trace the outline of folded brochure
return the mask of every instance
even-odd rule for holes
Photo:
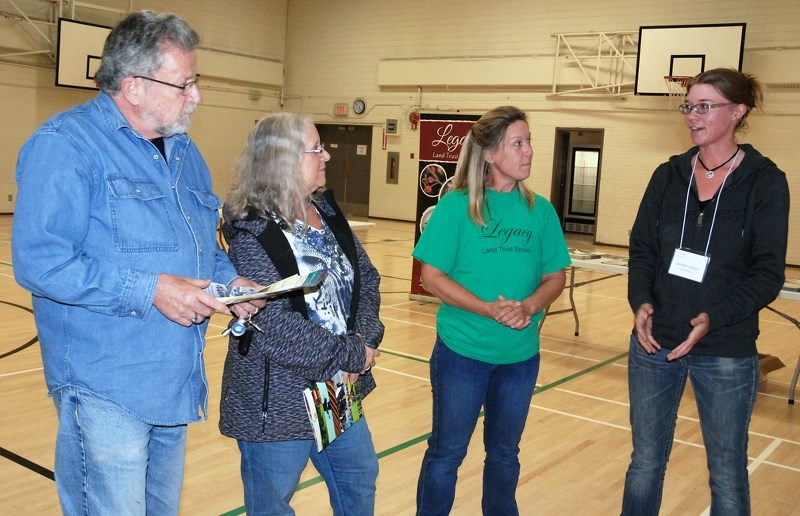
[[[288,292],[300,289],[311,288],[316,286],[323,282],[329,271],[325,268],[303,275],[297,274],[283,279],[257,290],[251,288],[243,287],[229,286],[217,283],[213,283],[204,289],[215,297],[221,302],[225,304],[230,304],[269,297],[273,297]]]

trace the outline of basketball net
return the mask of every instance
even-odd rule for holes
[[[686,86],[692,77],[690,76],[674,76],[668,75],[664,77],[665,83],[668,93],[670,108],[677,108],[684,100],[686,92]]]

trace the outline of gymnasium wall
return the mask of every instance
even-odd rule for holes
[[[410,0],[402,2],[289,2],[285,109],[311,112],[319,122],[334,122],[333,103],[365,98],[368,108],[365,117],[349,116],[349,121],[375,126],[370,209],[371,216],[413,220],[417,183],[418,136],[407,121],[410,111],[480,113],[500,104],[515,104],[529,113],[535,155],[530,185],[545,196],[550,194],[556,128],[601,128],[605,131],[596,241],[625,246],[641,195],[654,168],[671,155],[685,151],[691,144],[680,113],[669,107],[668,98],[626,95],[623,99],[554,99],[549,96],[554,63],[556,34],[607,31],[638,31],[639,26],[747,23],[743,70],[753,72],[770,86],[763,111],[754,113],[750,119],[751,131],[739,139],[754,145],[787,172],[794,199],[800,199],[800,151],[797,134],[800,123],[800,32],[795,29],[800,16],[800,4],[792,0],[768,0],[756,3],[745,0],[722,1],[590,0],[554,1],[511,0],[497,4],[478,0]],[[500,79],[486,78],[485,83],[503,84],[508,76],[523,75],[543,82],[522,87],[382,88],[379,84],[385,60],[433,61],[445,64],[461,58],[471,59],[477,69],[496,70],[497,61],[530,63],[541,68],[524,74],[514,69]],[[792,208],[789,262],[800,265],[800,200]],[[385,183],[386,153],[390,150],[400,153],[400,177],[397,185]],[[379,151],[381,131],[386,118],[400,119],[399,136],[387,136],[387,152]],[[459,68],[459,80],[466,73]]]
[[[407,117],[412,111],[480,114],[500,104],[515,104],[529,113],[535,154],[530,186],[547,197],[550,193],[556,128],[599,128],[605,131],[596,240],[602,244],[625,245],[639,200],[653,169],[671,155],[682,152],[691,145],[681,117],[663,97],[552,98],[549,94],[553,71],[556,33],[635,31],[641,26],[747,22],[743,70],[755,73],[769,86],[764,109],[750,116],[751,131],[739,139],[754,145],[787,172],[794,200],[800,199],[800,148],[796,131],[800,125],[800,32],[796,28],[800,6],[795,0],[729,1],[583,0],[508,0],[499,4],[476,0],[407,0],[400,2],[293,0],[234,0],[223,3],[206,0],[166,0],[159,2],[133,2],[134,8],[172,10],[184,15],[200,33],[205,48],[285,63],[284,90],[234,83],[213,75],[203,81],[204,103],[198,109],[190,132],[211,165],[216,191],[223,196],[230,181],[230,166],[253,122],[267,112],[284,110],[311,113],[319,123],[348,123],[374,126],[370,199],[370,216],[414,220],[417,182],[418,133],[412,130]],[[0,212],[8,195],[14,195],[13,168],[18,148],[31,131],[47,117],[94,94],[53,87],[53,70],[0,63],[0,118],[14,123],[0,124]],[[514,71],[535,84],[517,85],[487,79],[483,85],[448,88],[445,69],[441,87],[380,87],[379,71],[386,60],[443,62],[473,59],[476,69],[497,73],[499,63],[533,67],[530,71]],[[800,264],[800,202],[795,200],[791,215],[789,263]],[[386,152],[400,153],[400,171],[398,184],[386,184]],[[399,119],[399,135],[386,137],[386,150],[381,150],[381,133],[386,119]],[[368,110],[361,116],[353,115],[351,105],[355,98],[364,98]],[[334,117],[334,104],[346,103],[350,116]],[[468,68],[463,74],[475,76]]]

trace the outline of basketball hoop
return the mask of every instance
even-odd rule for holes
[[[677,108],[682,103],[686,93],[686,87],[688,83],[692,78],[691,76],[680,76],[666,75],[664,78],[669,98],[669,104],[671,108]]]

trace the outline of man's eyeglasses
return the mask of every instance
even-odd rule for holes
[[[316,155],[322,156],[322,154],[325,150],[325,145],[324,143],[320,143],[312,149],[308,149],[304,150],[304,153],[309,154],[318,154]]]
[[[687,102],[682,104],[678,106],[680,112],[685,115],[689,114],[693,111],[699,114],[705,114],[709,112],[709,110],[730,105],[736,104],[732,102],[722,103],[718,103],[714,104],[704,103],[692,104]]]
[[[178,85],[163,81],[159,80],[149,77],[137,75],[133,78],[138,78],[169,86],[182,90],[182,95],[188,95],[192,86],[197,87],[200,76],[201,75],[197,74],[194,79],[189,81],[182,85]]]

